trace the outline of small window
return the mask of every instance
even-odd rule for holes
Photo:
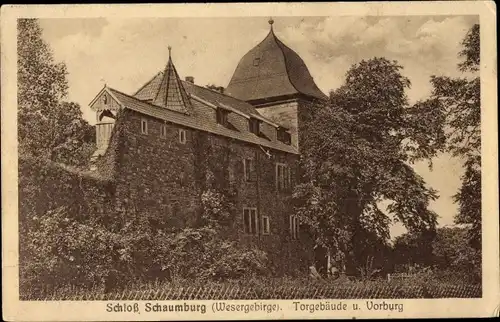
[[[277,130],[277,136],[278,140],[286,144],[291,144],[291,137],[290,133],[285,130],[285,129],[280,128],[278,129]]]
[[[253,62],[253,66],[259,66],[260,62],[260,58],[258,57],[256,58],[255,58]]]
[[[142,119],[141,122],[141,133],[144,134],[148,134],[148,124],[146,119]]]
[[[179,129],[179,141],[181,144],[185,144],[187,140],[186,135],[186,130],[182,129]]]
[[[249,121],[249,130],[254,134],[259,135],[260,131],[259,124],[260,126],[260,124],[259,120],[252,118],[250,118]]]
[[[292,239],[294,240],[299,239],[299,221],[297,216],[293,215],[291,215],[290,218],[290,234]]]
[[[287,190],[291,188],[291,173],[289,168],[286,164],[278,163],[276,165],[276,186],[277,190],[281,191],[282,190]]]
[[[179,215],[180,211],[180,207],[178,203],[179,202],[175,202],[172,207],[172,215],[174,216]]]
[[[104,105],[105,103],[105,105],[108,104],[108,99],[107,94],[104,94],[102,100]]]
[[[244,171],[244,175],[245,181],[254,181],[256,173],[255,172],[255,165],[254,160],[250,159],[244,159],[243,161]]]
[[[167,129],[165,124],[164,123],[161,127],[161,137],[166,137],[166,135]]]
[[[262,216],[262,224],[263,234],[265,235],[269,235],[270,233],[270,221],[268,216]]]
[[[217,123],[223,125],[223,126],[227,126],[228,122],[227,120],[227,116],[228,112],[225,110],[221,108],[217,108],[216,113]]]
[[[243,213],[244,232],[245,234],[256,235],[258,232],[258,225],[257,212],[256,208],[244,208]]]

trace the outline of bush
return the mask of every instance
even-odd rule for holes
[[[20,160],[20,293],[39,293],[44,289],[73,288],[89,289],[96,288],[109,292],[132,283],[149,283],[156,280],[167,281],[186,279],[207,281],[234,278],[263,276],[267,274],[267,254],[259,250],[239,247],[235,242],[223,239],[223,231],[231,218],[231,202],[220,192],[208,189],[201,197],[203,211],[197,226],[174,230],[161,229],[157,227],[169,227],[163,221],[168,218],[151,218],[150,214],[144,213],[138,214],[130,213],[91,211],[97,209],[106,209],[102,195],[106,190],[89,183],[83,184],[81,173],[68,171],[64,167],[25,160]]]
[[[200,227],[192,228],[185,228],[178,232],[167,234],[162,234],[161,241],[157,243],[159,255],[158,259],[163,271],[167,270],[171,279],[178,278],[186,278],[208,280],[219,280],[224,279],[266,275],[268,271],[267,254],[262,251],[255,249],[240,247],[233,241],[222,238],[224,230],[232,217],[231,209],[232,205],[225,195],[219,192],[209,189],[202,194],[201,199],[203,209]]]
[[[237,247],[235,243],[222,239],[215,229],[206,227],[196,228],[186,228],[177,232],[152,231],[146,223],[136,220],[130,222],[117,232],[112,232],[93,220],[91,216],[73,216],[62,206],[39,217],[35,217],[26,237],[26,250],[21,270],[22,289],[36,291],[32,286],[39,285],[50,288],[56,288],[65,285],[87,288],[104,286],[105,291],[123,288],[127,283],[182,279],[207,280],[262,276],[267,274],[267,255],[262,251]]]
[[[91,219],[80,218],[65,207],[59,207],[40,216],[33,216],[25,240],[24,256],[21,260],[20,280],[24,289],[29,288],[33,290],[33,286],[55,287],[62,285],[73,285],[81,287],[90,287],[96,284],[101,284],[112,274],[116,274],[119,263],[114,261],[119,258],[117,251],[121,246],[120,235],[111,232]]]

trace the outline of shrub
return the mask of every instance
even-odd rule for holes
[[[105,206],[106,196],[105,186],[97,188],[92,182],[87,180],[78,172],[72,172],[53,163],[48,164],[38,163],[32,160],[20,160],[20,293],[37,293],[45,289],[70,288],[75,287],[85,289],[98,288],[107,292],[122,288],[131,283],[147,283],[157,280],[167,280],[186,279],[207,281],[234,278],[263,276],[267,274],[267,254],[258,250],[238,247],[236,243],[222,238],[223,232],[231,218],[231,203],[225,195],[213,189],[206,190],[201,196],[202,212],[197,226],[174,230],[169,230],[158,227],[168,227],[162,218],[152,221],[149,213],[122,213]],[[106,213],[95,209],[112,209]]]
[[[106,278],[117,270],[119,257],[117,251],[121,246],[120,235],[111,232],[100,225],[89,217],[79,217],[64,207],[59,207],[40,216],[33,216],[25,238],[23,256],[21,260],[20,279],[24,288],[32,288],[36,286],[53,287],[61,285],[73,285],[81,287],[89,287],[93,285],[103,283]]]

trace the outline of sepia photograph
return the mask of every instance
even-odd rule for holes
[[[207,308],[201,301],[259,300],[251,311],[282,311],[281,306],[263,300],[296,300],[291,307],[304,312],[345,310],[343,300],[371,299],[360,304],[364,311],[404,312],[397,299],[481,299],[484,295],[483,227],[484,151],[481,113],[497,107],[481,105],[485,87],[481,85],[482,22],[479,14],[349,15],[280,15],[270,10],[269,15],[239,16],[134,17],[115,15],[95,17],[16,17],[17,170],[18,302],[72,301],[107,301],[102,312],[171,312],[240,311],[224,301]],[[305,300],[323,300],[315,307]]]

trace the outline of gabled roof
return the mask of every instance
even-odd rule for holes
[[[314,99],[327,99],[327,97],[316,85],[306,65],[300,56],[278,39],[271,28],[270,32],[264,40],[242,57],[226,89],[227,94],[239,99],[250,102],[271,100],[274,98],[301,94]]]
[[[147,102],[148,98],[142,100],[108,87],[108,89],[119,102],[125,108],[162,120],[183,126],[238,140],[289,153],[298,154],[296,148],[292,146],[275,139],[258,136],[250,132],[245,122],[232,122],[233,117],[241,117],[231,112],[228,119],[231,124],[231,128],[225,127],[217,123],[215,119],[207,119],[206,109],[210,106],[192,97],[189,97],[190,103],[192,107],[192,113],[188,114],[160,107]],[[214,107],[220,101],[233,107],[238,109],[241,113],[246,114],[243,110],[248,109],[249,113],[255,110],[251,105],[233,98],[208,89],[197,86],[188,82],[182,82],[186,87],[186,92],[198,96],[212,106],[212,101],[215,101]],[[152,84],[155,80],[148,82]]]

